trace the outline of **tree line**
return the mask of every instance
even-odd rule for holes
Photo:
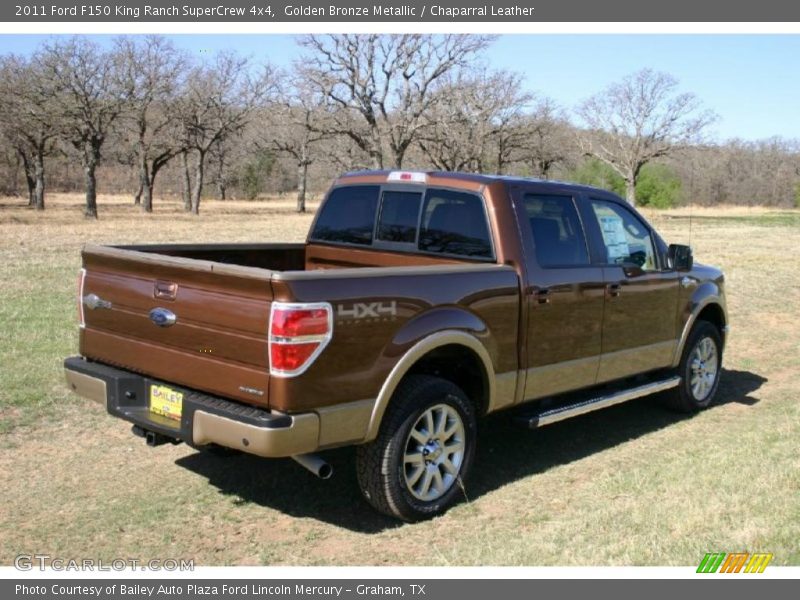
[[[298,38],[302,56],[288,70],[231,51],[192,57],[162,36],[121,36],[106,48],[83,36],[48,40],[29,56],[7,54],[0,57],[0,161],[6,193],[17,193],[19,174],[23,176],[31,208],[45,209],[45,188],[63,190],[79,185],[85,193],[85,215],[97,218],[98,168],[107,174],[103,184],[119,193],[120,181],[144,212],[152,212],[157,184],[182,195],[185,210],[198,215],[210,181],[217,197],[257,197],[262,193],[296,190],[298,210],[303,212],[309,188],[319,189],[339,172],[365,168],[426,168],[568,179],[613,189],[633,203],[667,206],[682,202],[787,205],[800,202],[800,142],[778,138],[754,142],[711,143],[706,133],[717,118],[669,74],[643,69],[605,87],[570,110],[531,90],[519,74],[488,68],[484,55],[493,37],[472,35],[307,35]]]

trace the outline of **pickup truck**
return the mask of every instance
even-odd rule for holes
[[[340,176],[323,201],[304,244],[265,244],[85,246],[79,280],[80,355],[65,360],[67,383],[76,393],[103,403],[111,415],[130,422],[149,445],[185,442],[198,449],[231,449],[264,457],[290,457],[321,477],[329,477],[332,468],[316,452],[356,444],[356,470],[363,496],[378,510],[409,522],[438,514],[462,497],[475,453],[478,418],[524,404],[516,418],[532,428],[660,391],[673,408],[691,413],[710,405],[718,388],[727,323],[722,272],[694,263],[689,246],[668,245],[633,207],[608,191],[560,182],[445,172],[367,171]]]

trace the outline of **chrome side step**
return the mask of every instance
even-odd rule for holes
[[[573,417],[618,404],[676,387],[680,382],[680,377],[674,376],[667,379],[650,383],[600,396],[575,403],[548,409],[540,413],[532,415],[526,417],[528,427],[533,428],[544,426]]]

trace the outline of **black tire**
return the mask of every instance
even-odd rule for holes
[[[364,497],[378,511],[406,521],[418,521],[440,514],[464,496],[464,483],[470,471],[475,453],[477,430],[475,409],[463,391],[451,382],[437,377],[424,375],[410,375],[400,383],[384,416],[378,436],[374,441],[358,447],[356,461],[358,482]],[[446,439],[447,432],[433,433],[433,439],[423,446],[417,436],[426,436],[425,420],[428,414],[458,431]],[[428,500],[418,497],[425,486],[425,477],[434,488],[433,494],[437,493],[437,481],[442,495]],[[449,449],[458,447],[460,437],[464,452],[459,459],[457,454],[448,454]],[[406,463],[406,455],[424,458],[424,463]],[[419,483],[415,486],[410,480],[416,476]],[[458,429],[457,414],[462,428]],[[433,429],[439,430],[436,422]],[[453,462],[459,462],[457,469]]]
[[[722,356],[723,346],[720,332],[714,324],[703,320],[698,320],[693,327],[687,339],[677,373],[681,378],[678,387],[668,392],[666,396],[666,402],[668,407],[676,411],[686,413],[695,413],[707,407],[712,403],[717,392],[721,373]],[[703,391],[700,396],[696,395],[692,385],[693,369],[693,358],[698,348],[706,340],[711,340],[715,347],[716,365],[716,373],[709,389]]]

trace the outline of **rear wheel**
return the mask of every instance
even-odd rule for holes
[[[462,390],[454,384],[441,378],[422,375],[411,375],[401,382],[384,417],[378,437],[372,442],[359,447],[357,454],[357,474],[362,493],[375,508],[384,513],[408,521],[420,520],[439,514],[458,500],[463,494],[463,486],[474,457],[476,433],[476,420],[474,408]]]
[[[670,407],[681,412],[696,412],[709,406],[715,397],[718,387],[721,370],[722,350],[722,342],[720,333],[716,326],[709,322],[700,320],[695,324],[688,338],[678,370],[681,381],[678,387],[669,394],[668,403]]]

